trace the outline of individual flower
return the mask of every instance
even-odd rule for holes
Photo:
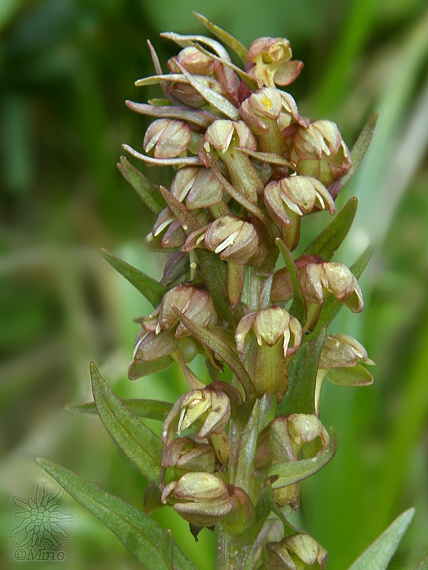
[[[319,362],[319,368],[324,369],[351,367],[355,366],[361,362],[368,364],[375,364],[368,357],[366,349],[356,340],[348,335],[340,334],[326,336],[322,349]]]
[[[351,160],[349,151],[342,138],[336,124],[327,120],[319,120],[312,123],[308,126],[301,126],[299,125],[292,139],[290,156],[289,157],[295,167],[298,174],[316,178],[323,184],[327,186],[344,175],[351,168]]]
[[[279,118],[283,105],[283,100],[280,91],[271,87],[265,87],[251,94],[248,98],[244,100],[240,107],[239,112],[242,118],[255,134],[260,135],[268,133],[271,121],[275,121]]]
[[[291,61],[292,53],[289,41],[284,38],[261,37],[251,43],[247,53],[247,59],[252,65],[248,71],[248,74],[255,79],[259,87],[268,86],[272,87],[276,84],[282,86],[292,83],[298,76],[304,64],[299,61]]]
[[[212,170],[202,167],[184,167],[177,171],[171,184],[170,191],[179,201],[185,203],[187,210],[194,210],[208,207],[221,201],[223,193],[222,186],[213,174]]]
[[[148,128],[144,136],[143,146],[146,153],[153,151],[154,157],[160,159],[177,157],[187,150],[189,144],[191,139],[191,131],[189,127],[185,122],[169,119],[157,119]]]
[[[199,472],[214,472],[215,464],[215,454],[213,448],[210,444],[197,442],[192,439],[185,437],[172,440],[163,450],[161,464],[162,468],[174,468],[180,470]]]
[[[170,329],[178,323],[175,333],[175,337],[178,338],[189,335],[188,331],[182,323],[179,323],[179,317],[176,311],[180,312],[202,327],[206,327],[216,319],[214,307],[209,293],[203,289],[188,285],[178,285],[166,293],[163,298],[161,303],[157,309],[142,321],[143,327],[147,330],[155,332],[158,335],[161,331],[165,331]]]
[[[266,545],[265,566],[271,568],[289,570],[302,570],[308,568],[312,568],[315,570],[324,570],[327,562],[327,552],[317,541],[307,534],[300,533],[284,538],[278,542],[271,542]]]
[[[131,361],[128,372],[129,379],[133,380],[167,368],[171,365],[173,361],[170,355],[177,349],[177,341],[172,331],[164,331],[160,334],[155,334],[154,332],[141,329],[137,335]]]

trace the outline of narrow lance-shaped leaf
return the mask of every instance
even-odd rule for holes
[[[288,311],[302,323],[306,322],[306,305],[296,271],[296,267],[293,259],[284,242],[279,237],[275,241],[280,251],[291,279],[291,283],[293,288],[293,303]]]
[[[131,412],[136,415],[143,418],[164,421],[172,407],[172,403],[157,400],[139,399],[121,399],[122,404]],[[71,412],[88,414],[93,415],[98,415],[98,411],[95,402],[89,402],[85,403],[72,405],[67,405],[65,409]]]
[[[248,399],[254,397],[254,391],[250,376],[243,365],[238,356],[223,340],[207,329],[200,326],[178,310],[174,309],[177,315],[186,328],[201,342],[210,348],[221,360],[227,364],[241,384]]]
[[[317,374],[320,355],[325,337],[325,331],[322,331],[318,338],[312,341],[302,344],[298,351],[293,356],[288,368],[288,385],[286,393],[283,399],[277,407],[275,417],[284,416],[294,413],[300,413],[315,414],[315,391]]]
[[[334,218],[330,223],[308,246],[303,253],[303,255],[318,255],[325,261],[330,261],[332,257],[344,240],[351,227],[357,211],[358,203],[357,197],[351,197],[342,209]]]
[[[166,532],[153,520],[122,500],[104,491],[95,485],[65,468],[44,459],[37,459],[38,463],[48,473],[80,504],[99,519],[106,527],[116,535],[123,545],[145,570],[171,570],[170,559],[170,545],[166,552],[164,546],[165,538],[170,544],[170,537],[165,536]],[[195,570],[193,565],[178,547],[174,544],[173,557],[173,568],[180,570]]]
[[[411,508],[401,514],[360,556],[347,570],[386,570],[404,534],[409,526],[414,515],[415,509]]]
[[[351,179],[360,165],[367,151],[373,137],[378,117],[378,113],[372,113],[369,117],[351,151],[352,167],[340,181],[339,190],[341,190]]]
[[[129,282],[151,303],[153,307],[157,307],[160,303],[167,290],[158,282],[132,266],[118,257],[113,253],[107,250],[103,249],[102,254],[105,260],[119,273]]]
[[[297,461],[275,464],[268,471],[268,477],[277,477],[277,479],[271,483],[273,489],[277,489],[285,487],[298,482],[314,474],[327,464],[331,460],[335,453],[336,449],[336,440],[333,431],[331,434],[330,445],[316,456],[312,458]]]
[[[327,299],[323,303],[317,323],[312,333],[307,337],[310,338],[316,337],[322,329],[326,329],[334,319],[342,308],[343,304],[338,301],[332,296]],[[370,245],[350,268],[350,269],[354,276],[359,280],[373,253],[373,249]]]
[[[91,363],[90,368],[93,396],[101,420],[113,439],[131,461],[148,480],[154,482],[158,480],[160,469],[160,461],[162,446],[160,439],[151,430],[129,411],[115,395],[100,374],[94,363]]]
[[[117,166],[123,176],[135,190],[140,198],[153,213],[158,214],[165,208],[165,204],[159,192],[158,187],[154,186],[150,181],[123,156],[122,156]]]
[[[193,12],[196,17],[206,28],[222,42],[235,52],[241,60],[243,64],[247,64],[247,59],[246,55],[247,51],[245,47],[236,39],[227,32],[211,22],[201,14],[196,12]]]

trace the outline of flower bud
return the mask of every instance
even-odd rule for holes
[[[228,515],[233,507],[228,488],[224,482],[215,475],[203,472],[189,472],[182,476],[177,482],[173,482],[167,485],[162,494],[162,501],[172,503],[175,511],[191,524],[199,528],[212,526],[222,521],[222,519]]]
[[[144,150],[148,153],[154,148],[154,157],[159,159],[177,157],[182,153],[186,151],[191,139],[191,131],[188,125],[181,121],[166,119],[159,119],[150,124],[146,132],[143,143]]]
[[[201,208],[206,208],[217,203],[222,199],[223,193],[223,189],[220,183],[215,177],[211,170],[203,167],[184,167],[177,172],[171,184],[170,191],[181,202],[185,201],[186,207],[189,211]]]
[[[363,362],[367,364],[375,364],[368,357],[366,349],[360,343],[350,336],[342,334],[334,334],[326,337],[320,354],[319,368],[326,369],[348,367],[356,366],[359,362]]]
[[[315,209],[328,209],[332,215],[335,210],[334,201],[325,186],[315,178],[307,176],[290,176],[290,177],[271,182],[267,185],[264,191],[264,201],[268,210],[275,222],[282,226],[288,225],[290,222],[289,214],[293,212],[299,216],[311,212]]]
[[[221,434],[230,417],[230,403],[229,399],[223,391],[208,388],[192,390],[180,397],[174,405],[167,417],[164,423],[162,431],[162,440],[164,445],[168,445],[172,440],[174,433],[180,434],[191,425],[198,420],[202,425],[197,434],[197,439],[204,439],[209,437],[214,434]]]
[[[242,121],[233,121],[224,119],[220,119],[213,122],[206,131],[201,146],[200,159],[209,167],[210,160],[209,155],[211,155],[213,148],[221,157],[230,149],[237,146],[253,150],[257,150],[257,144],[248,126]]]
[[[304,64],[299,61],[291,61],[292,53],[288,39],[282,38],[261,37],[252,42],[248,50],[247,55],[248,62],[254,64],[247,73],[256,80],[259,88],[265,85],[273,87],[275,84],[283,86],[287,85],[293,82],[299,74]]]
[[[295,535],[287,537],[278,542],[271,542],[266,545],[267,552],[265,558],[265,565],[270,568],[289,570],[303,570],[307,568],[311,568],[319,570],[325,570],[327,559],[327,551],[308,534],[295,534]]]
[[[258,235],[253,225],[232,216],[226,215],[218,218],[206,227],[203,231],[199,230],[189,235],[184,246],[185,250],[188,251],[199,246],[203,242],[208,250],[213,251],[219,255],[222,260],[231,261],[239,265],[243,265],[247,263],[257,251],[258,245]]]
[[[282,110],[283,100],[280,93],[277,89],[270,87],[265,87],[249,96],[241,105],[239,111],[242,118],[255,134],[259,135],[266,134],[269,130],[269,121],[278,119]]]
[[[158,335],[153,332],[142,329],[137,336],[131,362],[129,366],[128,377],[132,380],[169,367],[172,362],[170,355],[177,349],[177,342],[172,331],[164,331]]]
[[[177,60],[191,75],[198,75],[209,76],[213,74],[215,59],[203,53],[195,47],[189,46],[183,49],[175,56],[169,59],[167,63],[167,66],[172,73],[180,73],[180,69],[177,65]]]
[[[199,443],[189,438],[179,438],[174,440],[163,449],[161,466],[165,468],[176,468],[181,470],[197,472],[213,472],[215,467],[215,454],[211,445],[206,443]]]
[[[351,161],[350,154],[335,123],[325,120],[312,122],[308,127],[299,127],[293,138],[290,159],[296,165],[297,173],[303,175],[315,177],[323,184],[327,186],[337,179],[342,177],[351,167]]]

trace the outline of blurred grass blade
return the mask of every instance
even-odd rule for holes
[[[172,403],[157,400],[139,399],[121,399],[122,404],[133,414],[143,418],[164,421],[172,407]],[[66,410],[71,412],[88,414],[93,415],[98,415],[97,408],[95,402],[88,402],[86,403],[66,406]]]
[[[184,326],[202,343],[212,350],[219,359],[227,364],[241,384],[247,397],[253,397],[254,391],[250,376],[236,353],[219,337],[207,329],[200,326],[192,320],[187,317],[181,312],[176,309],[174,309]]]
[[[291,362],[288,367],[288,386],[285,396],[276,409],[275,417],[296,413],[315,414],[315,389],[318,366],[321,351],[325,337],[325,330],[318,337],[311,342],[304,343],[294,355]]]
[[[272,489],[279,489],[300,481],[312,475],[318,471],[332,459],[336,450],[336,439],[334,433],[331,433],[331,438],[329,446],[318,455],[312,458],[292,462],[275,464],[268,471],[268,477],[278,477],[272,484]]]
[[[157,307],[160,303],[167,289],[155,280],[136,268],[132,266],[118,257],[113,253],[105,249],[102,249],[102,254],[105,260],[130,283],[151,303],[153,307]]]
[[[279,237],[275,241],[281,253],[290,277],[293,290],[293,301],[289,310],[290,314],[297,318],[303,324],[306,320],[306,306],[299,281],[297,277],[296,268],[294,261],[284,242]]]
[[[351,227],[357,211],[358,203],[357,197],[351,197],[342,209],[334,218],[330,223],[308,246],[304,251],[302,255],[318,255],[325,261],[330,261],[333,256],[346,237]]]
[[[166,539],[168,543],[168,550],[171,550],[170,537],[165,536],[167,532],[151,519],[135,508],[118,498],[112,495],[67,469],[44,459],[37,459],[38,463],[48,473],[80,504],[94,515],[117,536],[124,546],[145,570],[172,570],[168,558],[164,555],[170,556],[163,547]],[[178,570],[195,570],[192,564],[178,547],[174,544],[174,567]]]
[[[196,17],[206,28],[222,42],[235,52],[238,56],[244,65],[248,63],[246,54],[247,50],[241,43],[227,32],[221,28],[211,22],[201,14],[196,12],[193,12]]]
[[[362,162],[366,154],[371,141],[373,137],[378,118],[378,113],[372,113],[369,117],[366,123],[356,141],[351,151],[352,167],[340,181],[339,190],[343,189],[351,179]]]
[[[428,570],[428,558],[426,558],[418,564],[414,570]]]
[[[165,208],[165,204],[159,192],[158,188],[153,185],[146,176],[137,169],[123,156],[120,156],[120,162],[116,165],[125,179],[134,189],[140,198],[153,213],[158,214]]]
[[[93,394],[100,418],[112,438],[130,460],[149,481],[156,482],[159,476],[162,446],[160,439],[151,430],[129,411],[115,395],[100,374],[94,363],[90,363],[90,369]]]
[[[410,508],[399,516],[361,555],[347,570],[386,570],[390,561],[396,550],[413,517],[415,510],[414,508]]]

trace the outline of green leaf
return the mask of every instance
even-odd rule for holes
[[[289,310],[290,314],[297,318],[303,324],[306,320],[306,305],[301,288],[300,283],[297,277],[296,267],[293,259],[288,249],[283,241],[279,237],[275,241],[281,253],[290,277],[293,290],[293,301]]]
[[[309,338],[317,337],[321,330],[327,328],[337,315],[343,306],[343,304],[337,301],[335,297],[331,296],[323,302],[323,303],[316,326],[315,325],[313,332],[307,337]],[[360,278],[370,259],[373,253],[373,249],[370,245],[350,268],[350,269],[354,276],[358,279]]]
[[[193,12],[196,17],[205,27],[223,43],[235,52],[241,60],[244,65],[248,63],[246,54],[247,52],[246,48],[236,39],[227,32],[221,28],[211,22],[206,18],[202,15],[196,12]]]
[[[332,383],[339,386],[351,386],[351,387],[372,385],[373,381],[373,377],[368,370],[361,365],[357,365],[352,367],[346,367],[329,369],[327,373],[327,379]]]
[[[254,389],[249,375],[237,354],[219,337],[207,329],[202,327],[187,317],[181,312],[176,309],[174,309],[181,321],[193,336],[213,351],[220,360],[227,364],[243,387],[248,400],[254,396]]]
[[[104,491],[95,485],[65,468],[44,459],[36,459],[42,468],[54,478],[76,501],[93,514],[108,528],[116,535],[123,545],[140,564],[143,569],[150,570],[169,570],[173,568],[179,570],[196,570],[193,565],[175,544],[173,553],[174,565],[169,564],[171,541],[168,531],[164,530],[155,522],[140,511],[118,498]],[[168,546],[166,550],[165,541]]]
[[[159,437],[154,434],[151,430],[129,411],[115,395],[100,374],[95,364],[91,362],[90,370],[94,400],[101,420],[112,438],[125,454],[146,478],[150,481],[156,482],[159,476],[161,459],[162,445]]]
[[[105,260],[119,273],[129,282],[151,303],[153,307],[157,307],[167,291],[168,290],[155,280],[126,262],[122,260],[113,253],[107,250],[103,249],[102,254]]]
[[[342,243],[349,231],[351,227],[356,214],[358,203],[357,198],[352,197],[330,223],[308,246],[305,250],[302,255],[318,255],[325,261],[330,261],[336,251]]]
[[[162,421],[164,421],[172,407],[171,403],[162,401],[145,399],[121,399],[122,404],[131,412],[140,417]],[[93,415],[99,415],[94,401],[81,404],[73,405],[67,405],[66,410],[71,412],[88,414]]]
[[[122,175],[130,184],[134,188],[138,195],[146,205],[153,213],[158,214],[165,208],[165,203],[160,194],[159,193],[159,189],[148,180],[143,173],[142,173],[137,169],[123,156],[122,156],[117,166]]]
[[[315,414],[315,390],[319,359],[325,336],[325,331],[322,331],[318,338],[310,342],[304,343],[293,356],[288,368],[288,385],[286,393],[283,399],[277,406],[275,416],[284,416],[294,413],[298,413]]]
[[[208,289],[216,311],[220,317],[231,324],[234,322],[234,312],[231,310],[226,291],[226,283],[227,275],[225,263],[213,252],[208,251],[201,249],[195,250],[197,258],[199,262],[199,270]]]
[[[372,113],[369,117],[351,151],[352,166],[345,176],[340,180],[339,191],[349,182],[360,165],[367,151],[373,137],[378,117],[378,113]]]
[[[268,471],[268,477],[277,477],[277,479],[271,483],[273,489],[279,489],[300,481],[314,474],[327,464],[334,456],[336,449],[336,441],[334,433],[331,431],[331,438],[329,446],[315,457],[301,460],[293,462],[281,463],[273,465]]]
[[[396,550],[413,517],[415,509],[411,508],[401,514],[360,556],[347,570],[386,570],[390,561]]]

